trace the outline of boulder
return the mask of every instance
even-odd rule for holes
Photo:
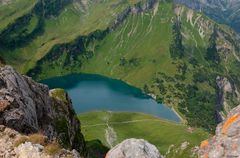
[[[146,141],[142,139],[127,139],[113,148],[107,153],[106,158],[162,158],[157,148],[153,145]]]

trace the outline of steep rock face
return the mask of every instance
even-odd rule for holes
[[[217,85],[218,89],[218,96],[217,105],[218,121],[220,122],[224,120],[226,116],[225,116],[224,112],[229,113],[232,107],[234,107],[240,104],[240,95],[237,88],[234,83],[230,82],[226,77],[222,77],[218,76],[216,80]]]
[[[239,157],[240,155],[240,104],[239,106],[233,109],[229,114],[225,121],[217,126],[216,133],[216,135],[212,138],[208,140],[203,141],[200,146],[199,155],[200,158],[208,158],[206,157],[213,158],[220,158],[235,157]]]
[[[16,71],[12,68],[8,66],[0,69],[0,106],[1,104],[0,124],[2,124],[12,128],[16,130],[27,134],[29,133],[36,132],[42,129],[47,136],[52,137],[54,132],[52,127],[53,125],[51,120],[53,119],[52,115],[53,111],[51,107],[51,103],[50,98],[48,94],[48,87],[41,84],[37,84],[29,78],[22,76],[15,72]]]
[[[209,16],[218,21],[222,23],[225,23],[229,25],[233,28],[238,32],[240,32],[240,27],[239,29],[240,21],[240,11],[239,9],[240,5],[240,1],[238,0],[175,0],[175,2],[183,4],[188,6],[188,7],[202,11]]]
[[[61,145],[67,148],[71,149],[75,149],[79,151],[82,155],[86,155],[84,139],[81,133],[80,128],[80,123],[76,116],[74,111],[70,100],[66,93],[62,90],[53,90],[49,92],[48,86],[34,82],[31,78],[18,74],[12,67],[7,66],[0,69],[0,124],[13,129],[21,133],[26,134],[37,133],[41,132],[43,135],[47,136],[50,141],[57,139]]]
[[[54,126],[56,133],[58,139],[61,140],[61,143],[64,147],[69,148],[78,149],[79,152],[80,150],[81,155],[85,155],[86,151],[85,146],[83,135],[81,133],[80,127],[80,123],[78,119],[72,106],[71,100],[68,95],[68,94],[63,91],[65,90],[59,89],[55,89],[50,91],[51,100],[53,108]]]
[[[157,148],[153,145],[144,140],[140,139],[141,140],[135,139],[127,139],[118,145],[113,148],[107,153],[106,158],[162,158]]]

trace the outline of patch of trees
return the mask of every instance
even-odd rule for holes
[[[144,84],[143,91],[147,94],[151,93],[151,90],[150,92],[149,88],[147,84]]]
[[[234,81],[234,84],[238,87],[236,88],[240,89],[240,75],[235,73],[236,72],[231,72],[231,70],[229,75],[232,80],[233,83]]]
[[[157,87],[159,90],[160,94],[165,94],[166,93],[166,89],[164,84],[164,80],[160,78],[156,78],[156,81],[155,81],[157,85]]]
[[[73,1],[71,0],[40,0],[36,5],[34,8],[34,11],[37,15],[42,16],[46,18],[54,17],[59,15],[66,5],[70,4]]]
[[[134,58],[126,59],[125,57],[121,57],[123,58],[120,58],[120,61],[119,66],[138,66],[140,63],[140,59],[138,58]]]
[[[179,73],[181,74],[176,74],[175,77],[177,80],[183,80],[181,81],[185,80],[186,77],[185,76],[188,69],[188,67],[186,63],[184,62],[179,62],[177,65],[177,69],[178,73]]]
[[[36,4],[31,12],[17,19],[16,19],[14,23],[9,25],[7,28],[0,33],[0,47],[5,49],[9,49],[12,50],[17,48],[26,46],[28,44],[38,36],[43,34],[44,32],[44,28],[45,18],[48,18],[59,15],[63,8],[68,4],[72,2],[71,0],[41,0],[36,3]],[[37,24],[34,29],[30,32],[29,33],[28,26],[31,25],[31,21],[34,16],[36,16],[38,20]]]
[[[39,7],[39,1],[35,6],[33,10],[29,13],[15,20],[15,22],[11,24],[4,30],[0,33],[0,47],[3,48],[12,50],[20,47],[24,47],[26,45],[38,36],[42,34],[44,31],[44,19],[42,15],[44,14],[38,12],[37,13],[35,9],[38,5]],[[31,21],[34,16],[36,16],[38,21],[37,24],[34,29],[30,32],[29,33],[28,26],[31,25]]]
[[[103,30],[105,31],[97,30],[95,31],[86,36],[81,36],[74,40],[74,41],[67,43],[55,45],[42,59],[38,61],[36,66],[32,69],[28,71],[27,75],[36,78],[38,74],[42,73],[42,65],[49,63],[57,62],[61,57],[65,56],[62,66],[65,67],[72,65],[74,66],[78,65],[80,67],[83,61],[86,60],[90,59],[94,54],[93,50],[88,48],[90,45],[95,42],[100,41],[109,33],[109,29]],[[94,46],[97,47],[98,45]],[[59,66],[61,65],[60,63]]]
[[[200,83],[206,82],[204,81],[209,81],[209,77],[208,73],[206,69],[199,69],[198,71],[193,74],[193,82],[195,83],[199,82]]]
[[[191,66],[192,64],[195,69],[197,65],[198,66],[199,63],[198,62],[194,57],[192,57],[189,59],[189,64],[190,62]]]
[[[0,66],[3,65],[7,64],[6,63],[4,59],[0,56]]]
[[[216,86],[215,77],[216,79],[216,74],[210,74],[207,70],[203,68],[198,70],[194,75],[193,79],[195,84],[190,84],[182,82],[176,77],[170,77],[163,73],[158,73],[159,77],[158,75],[154,80],[154,87],[156,87],[161,94],[156,97],[160,101],[169,104],[173,104],[178,105],[179,111],[186,116],[189,125],[196,127],[201,127],[209,131],[214,131],[217,123],[216,120],[215,110],[216,100],[216,94],[205,89],[198,87],[195,83],[200,82],[200,83],[205,82],[211,86]],[[183,75],[179,75],[180,78]]]
[[[216,42],[217,38],[217,31],[215,26],[214,29],[214,30],[210,37],[209,42],[209,43],[206,53],[206,60],[211,61],[214,63],[218,64],[220,61],[220,57],[217,50],[217,46]]]
[[[180,21],[176,20],[177,21],[173,24],[172,33],[172,42],[171,42],[169,50],[170,50],[170,54],[173,59],[182,58],[184,55],[184,47],[182,43],[182,37],[183,39],[181,32],[181,25]]]
[[[40,35],[44,32],[44,22],[43,18],[39,17],[38,16],[38,21],[36,26],[30,33],[29,30],[27,28],[28,25],[30,25],[31,19],[32,19],[34,15],[33,13],[29,13],[29,14],[23,16],[17,19],[14,23],[10,25],[4,30],[0,33],[0,47],[3,48],[12,50],[18,48],[18,47],[22,47],[26,45],[35,38]]]
[[[189,125],[197,127],[201,127],[213,132],[216,126],[215,111],[215,104],[216,96],[215,94],[211,94],[210,92],[198,89],[198,87],[194,85],[188,85],[187,88],[185,101],[179,104],[179,111],[183,113],[187,118]]]

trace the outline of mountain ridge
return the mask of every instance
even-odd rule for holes
[[[189,7],[200,11],[203,12],[215,20],[219,21],[218,22],[226,24],[230,26],[239,33],[240,31],[239,27],[240,23],[240,18],[239,14],[240,12],[239,8],[240,6],[240,2],[237,0],[230,0],[232,1],[224,0],[214,0],[210,1],[204,0],[175,0],[175,2],[183,4],[188,6]]]

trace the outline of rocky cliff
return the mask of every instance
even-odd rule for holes
[[[217,94],[217,105],[216,109],[217,113],[217,119],[220,123],[222,121],[226,118],[226,114],[228,114],[234,106],[235,108],[237,104],[238,106],[240,102],[240,94],[238,89],[236,85],[227,78],[218,76],[216,79],[217,89],[218,93]]]
[[[220,123],[217,127],[215,136],[208,140],[203,141],[200,146],[199,155],[200,158],[233,158],[237,157],[236,158],[240,156],[240,104],[239,106],[230,111],[229,115],[228,116],[225,120],[224,122]]]
[[[57,89],[49,91],[48,87],[42,84],[34,82],[31,78],[18,74],[13,68],[7,66],[0,69],[0,124],[3,130],[0,131],[2,135],[6,135],[5,129],[10,129],[14,131],[13,133],[21,133],[21,135],[30,135],[38,133],[39,134],[46,137],[46,144],[57,143],[62,147],[69,149],[74,149],[78,151],[82,156],[86,156],[86,152],[84,139],[81,133],[79,120],[78,120],[74,111],[70,100],[67,94],[61,89]],[[0,137],[0,142],[4,141],[4,137]],[[15,139],[13,139],[12,145],[14,144]],[[13,138],[17,135],[19,134],[14,134]],[[27,142],[27,138],[23,143]]]

